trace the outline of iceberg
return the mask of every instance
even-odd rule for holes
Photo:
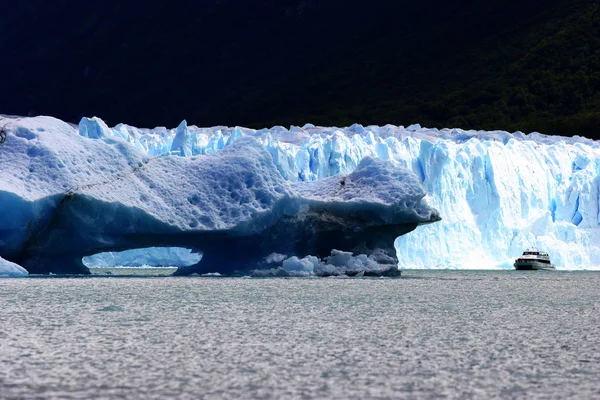
[[[11,277],[20,277],[27,276],[28,272],[20,266],[16,264],[6,260],[0,257],[0,278]]]
[[[264,267],[271,254],[276,253],[302,258],[311,255],[324,259],[335,249],[364,255],[372,260],[387,260],[387,270],[398,270],[394,239],[422,225],[440,220],[439,212],[427,204],[426,194],[417,176],[407,169],[373,157],[364,157],[352,172],[311,182],[293,182],[286,180],[277,167],[271,152],[252,135],[234,129],[221,149],[214,153],[192,154],[196,142],[186,124],[182,123],[168,141],[175,147],[162,156],[152,156],[149,149],[162,146],[139,147],[136,143],[146,143],[132,129],[118,130],[135,134],[128,138],[108,128],[98,119],[84,120],[77,128],[51,117],[12,118],[4,127],[8,139],[0,148],[1,165],[10,172],[0,183],[0,214],[7,216],[0,221],[0,256],[24,267],[31,273],[90,273],[82,260],[97,254],[160,248],[170,251],[174,247],[188,249],[190,255],[202,254],[200,261],[179,267],[177,274],[232,273]]]
[[[254,274],[260,276],[294,276],[298,277],[315,276],[327,277],[332,276],[358,276],[356,277],[371,276],[382,277],[384,276],[393,277],[401,275],[399,271],[391,266],[397,263],[397,260],[392,258],[381,252],[373,252],[371,255],[361,254],[355,256],[352,252],[346,252],[333,249],[330,256],[320,259],[314,256],[307,256],[301,259],[295,256],[283,260],[281,267],[275,268],[270,270],[266,269],[255,271]]]

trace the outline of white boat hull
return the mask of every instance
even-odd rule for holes
[[[536,261],[515,261],[514,266],[515,269],[520,270],[554,270],[556,269],[554,265],[546,263],[544,263]]]

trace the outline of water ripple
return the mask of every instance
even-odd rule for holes
[[[600,356],[600,273],[521,274],[516,271],[448,272],[408,271],[403,279],[261,279],[155,278],[82,278],[0,280],[0,398],[195,398],[217,399],[240,398],[335,398],[343,399],[390,398],[422,399],[433,398],[599,398]]]

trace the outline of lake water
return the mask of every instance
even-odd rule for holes
[[[405,271],[400,279],[268,279],[149,277],[24,278],[0,280],[0,398],[156,398],[225,399],[229,398],[322,399],[537,398],[600,398],[600,272],[443,271]]]

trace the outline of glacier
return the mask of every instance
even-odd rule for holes
[[[0,159],[6,172],[0,184],[0,257],[25,267],[30,273],[90,273],[82,261],[127,254],[149,258],[181,248],[188,250],[186,265],[180,265],[177,274],[235,273],[241,269],[271,268],[272,255],[327,258],[334,248],[380,264],[379,274],[396,274],[398,269],[394,239],[422,225],[441,220],[438,212],[428,205],[421,182],[411,171],[378,158],[364,157],[352,172],[314,181],[289,182],[278,170],[269,151],[256,138],[241,134],[214,154],[193,154],[194,147],[185,122],[176,129],[172,138],[162,135],[172,147],[164,156],[153,156],[139,148],[140,141],[111,130],[100,120],[85,120],[77,127],[50,117],[10,118],[3,128],[8,138],[0,148]]]
[[[215,155],[245,137],[253,137],[269,153],[281,177],[299,189],[306,183],[342,177],[353,172],[365,157],[382,160],[413,172],[428,194],[425,199],[429,206],[439,210],[442,220],[434,224],[424,225],[396,239],[394,244],[400,268],[511,268],[513,260],[527,247],[534,246],[547,251],[559,270],[600,269],[600,143],[583,137],[559,137],[533,133],[424,128],[417,124],[406,127],[389,125],[377,126],[322,127],[311,125],[257,129],[221,126],[202,128],[190,126],[184,121],[174,129],[163,128],[143,129],[123,124],[110,128],[100,118],[83,118],[77,127],[69,125],[70,130],[76,129],[80,136],[95,139],[101,142],[127,143],[141,154],[139,162],[169,156],[191,159],[202,155]],[[293,259],[287,265],[302,269]],[[116,163],[115,169],[128,169]]]

